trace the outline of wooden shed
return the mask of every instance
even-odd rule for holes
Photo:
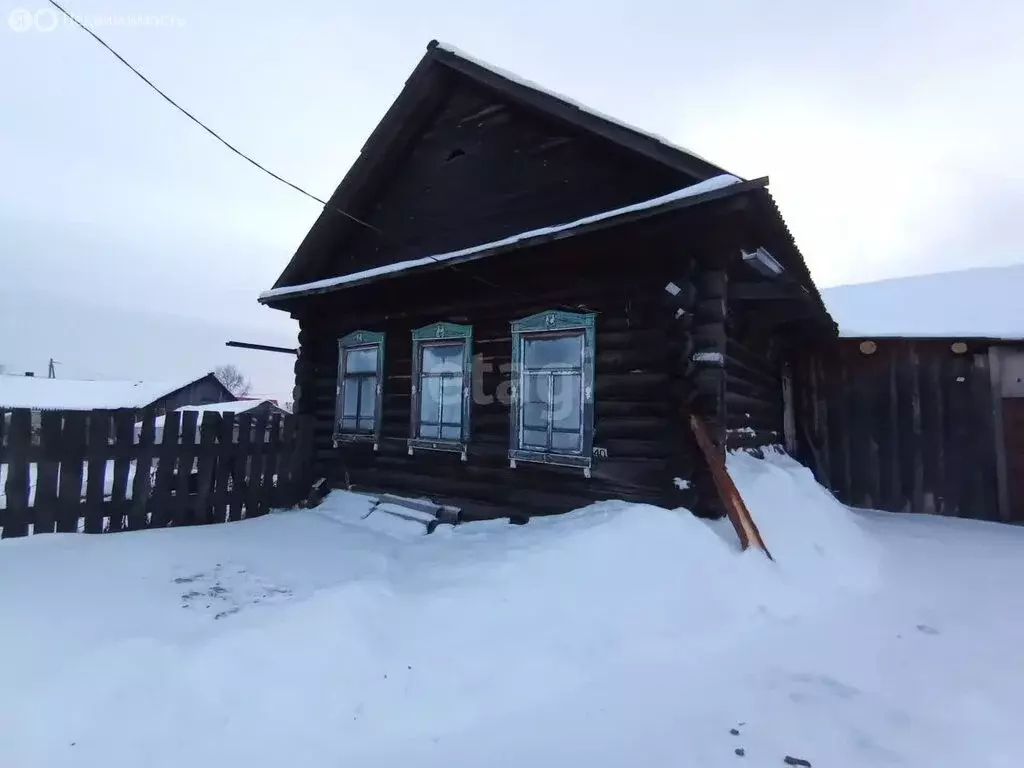
[[[1024,267],[969,270],[825,290],[826,302],[839,323],[841,338],[836,342],[811,348],[797,359],[795,374],[800,457],[838,498],[853,506],[1024,523],[1024,318],[1019,311],[1019,296],[1024,287]]]
[[[428,497],[460,507],[465,520],[566,511],[598,499],[619,498],[717,512],[715,491],[688,424],[691,412],[706,419],[718,449],[784,442],[786,429],[785,366],[798,349],[833,338],[836,331],[763,178],[746,181],[686,150],[606,117],[437,43],[432,44],[272,289],[260,301],[290,314],[300,323],[294,410],[316,418],[314,473],[336,485]]]

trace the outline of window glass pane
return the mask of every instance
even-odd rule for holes
[[[441,438],[447,440],[461,440],[461,427],[457,426],[445,426],[441,428]]]
[[[436,423],[440,422],[440,400],[441,380],[437,377],[428,377],[421,377],[420,412],[420,420],[425,422]]]
[[[343,403],[342,414],[345,416],[356,416],[359,391],[359,380],[355,378],[346,377],[343,383]]]
[[[552,432],[552,449],[556,450],[571,451],[577,451],[581,450],[581,437],[579,433],[574,432],[570,433],[564,432]]]
[[[580,374],[569,374],[552,376],[553,396],[553,407],[552,420],[556,428],[578,430],[581,425],[581,386],[582,378]]]
[[[523,395],[522,399],[523,403],[542,403],[547,404],[549,397],[549,388],[550,376],[545,374],[526,374],[523,378]]]
[[[463,359],[464,343],[456,344],[423,344],[421,355],[421,369],[423,373],[461,373],[463,366]]]
[[[346,373],[376,373],[377,367],[377,357],[378,349],[377,345],[366,347],[346,349]]]
[[[548,407],[547,403],[525,403],[523,407],[523,422],[525,427],[546,430],[548,422]]]
[[[533,338],[526,337],[525,343],[524,364],[527,368],[562,367],[582,367],[583,333],[566,336]]]
[[[358,422],[358,431],[373,432],[374,430],[374,418],[368,418],[370,419],[361,418]]]
[[[341,421],[341,429],[344,431],[356,431],[356,418],[343,418]]]
[[[457,377],[446,377],[442,379],[442,421],[449,423],[461,423],[462,403],[462,376]]]
[[[420,438],[432,438],[437,439],[439,436],[439,432],[440,428],[438,426],[421,423],[420,426]]]
[[[371,376],[361,378],[360,385],[360,389],[359,416],[365,418],[367,417],[371,418],[375,415],[376,397],[376,378]]]
[[[524,429],[523,434],[523,443],[524,447],[534,447],[547,448],[547,432],[545,431]]]

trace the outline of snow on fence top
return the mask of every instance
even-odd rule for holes
[[[143,408],[151,403],[196,381],[197,377],[175,381],[118,381],[55,379],[31,376],[0,375],[0,408],[27,408],[35,410],[69,410],[78,411],[100,409]]]
[[[982,338],[1024,340],[1024,313],[1020,299],[1024,294],[1024,264],[1007,267],[980,268],[836,287],[822,290],[822,296],[843,337]]]
[[[297,285],[283,286],[260,293],[260,300],[264,300],[325,289],[389,274],[402,272],[415,268],[468,256],[482,252],[514,245],[518,243],[563,232],[620,216],[665,205],[674,201],[707,193],[739,183],[742,179],[728,174],[723,174],[664,195],[569,222],[540,228],[513,235],[496,241],[485,243],[454,251],[388,264],[357,272]]]

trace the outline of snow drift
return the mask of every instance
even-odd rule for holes
[[[496,522],[441,529],[430,537],[369,511],[367,498],[336,492],[316,511],[283,512],[236,524],[90,537],[52,534],[0,544],[0,654],[19,663],[5,666],[0,689],[0,765],[88,766],[368,765],[560,765],[575,759],[598,765],[735,765],[734,748],[744,747],[749,765],[779,765],[784,754],[809,757],[819,765],[863,765],[890,754],[934,767],[963,747],[931,712],[913,709],[913,663],[890,664],[884,686],[870,675],[882,638],[912,632],[914,642],[942,645],[914,625],[941,627],[941,610],[922,618],[877,600],[887,570],[885,550],[867,522],[839,505],[798,465],[781,455],[760,460],[737,454],[729,465],[778,563],[754,551],[742,553],[728,523],[704,523],[685,511],[607,502],[519,527]],[[998,700],[974,695],[974,723]],[[997,703],[1011,713],[1020,695],[1007,686]],[[910,694],[898,693],[892,674],[905,676]],[[987,633],[1019,645],[1020,635]],[[895,733],[885,719],[893,716],[902,724]],[[986,734],[1003,722],[987,718]]]

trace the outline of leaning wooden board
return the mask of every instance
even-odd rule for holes
[[[725,505],[728,516],[734,527],[744,550],[752,546],[760,548],[769,558],[773,559],[764,542],[738,490],[730,477],[723,461],[712,441],[702,420],[696,414],[690,414],[690,423],[698,444],[708,463],[717,489]]]

